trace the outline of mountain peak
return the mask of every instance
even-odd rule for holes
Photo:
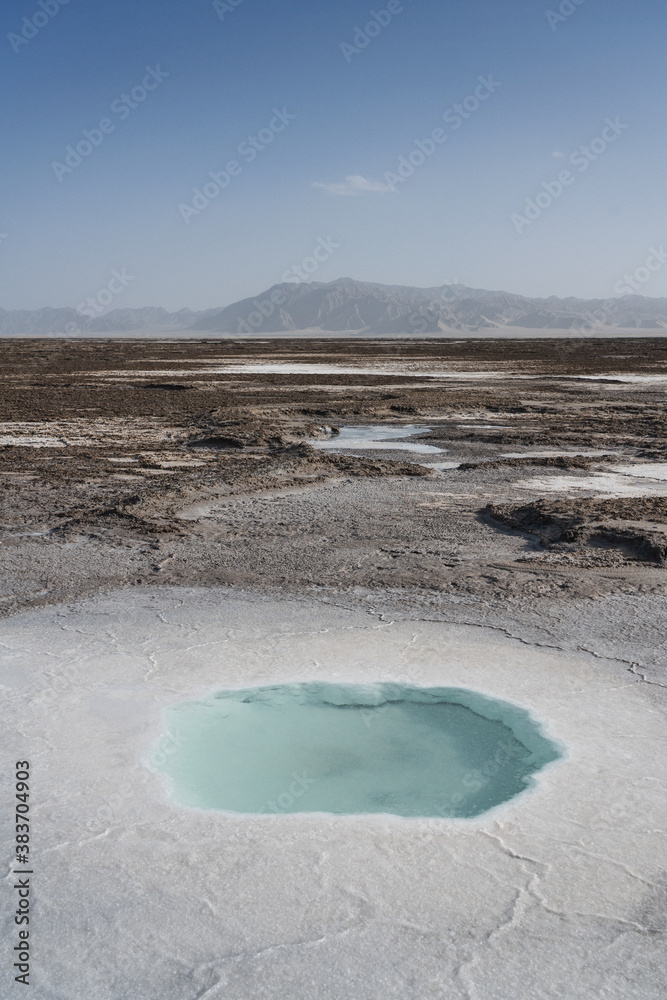
[[[221,334],[241,336],[305,331],[373,335],[461,334],[485,332],[490,336],[504,329],[554,331],[585,335],[613,328],[661,331],[667,329],[667,300],[634,295],[600,300],[550,297],[538,299],[505,292],[471,288],[458,283],[426,288],[380,284],[343,277],[329,282],[279,283],[251,298],[247,298],[226,307],[196,312],[186,308],[171,314],[161,308],[115,309],[92,320],[70,308],[11,311],[0,310],[0,336],[88,335],[122,333],[144,336],[163,334]]]

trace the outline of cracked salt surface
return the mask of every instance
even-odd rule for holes
[[[388,450],[395,451],[404,450],[419,454],[446,453],[446,449],[416,441],[406,441],[400,440],[431,430],[431,426],[415,425],[392,426],[388,425],[352,425],[340,428],[340,434],[330,439],[309,442],[316,450],[329,450],[336,453],[351,450]]]
[[[0,623],[5,724],[2,737],[4,760],[31,759],[39,889],[34,912],[40,940],[31,996],[38,1000],[346,1000],[547,1000],[660,1000],[664,995],[664,921],[667,746],[655,689],[585,653],[567,654],[508,638],[496,630],[413,620],[396,622],[304,598],[278,600],[223,589],[147,588],[124,590],[79,604],[28,611]],[[155,767],[178,748],[163,729],[163,713],[176,702],[204,698],[217,690],[320,681],[338,684],[392,683],[466,688],[519,705],[544,724],[546,735],[567,747],[567,757],[536,775],[536,787],[476,818],[452,820],[318,814],[246,816],[181,807],[171,800]],[[3,847],[9,857],[14,833],[5,826]]]
[[[68,420],[0,422],[0,446],[15,446],[41,448],[76,446],[126,446],[133,443],[144,443],[148,435],[159,441],[179,439],[180,435],[178,429],[166,426],[161,418],[119,418],[76,418]]]
[[[530,478],[514,483],[516,487],[535,491],[571,493],[583,492],[594,495],[610,495],[621,497],[667,496],[667,463],[648,463],[646,464],[611,466],[613,471],[596,473],[588,476],[555,476]]]

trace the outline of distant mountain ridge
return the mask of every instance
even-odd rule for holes
[[[73,309],[46,308],[33,311],[0,311],[0,336],[97,335],[131,333],[135,335],[186,334],[190,336],[218,334],[237,336],[308,331],[347,335],[449,334],[509,329],[552,330],[582,334],[608,328],[667,331],[667,298],[653,298],[637,295],[595,300],[551,297],[541,299],[450,284],[430,288],[384,285],[343,278],[329,283],[278,284],[255,297],[245,299],[226,307],[197,312],[185,308],[172,314],[161,308],[116,309],[92,320]]]

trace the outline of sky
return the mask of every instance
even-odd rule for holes
[[[667,297],[667,222],[665,114],[664,0],[398,0],[276,3],[268,0],[119,0],[112,3],[53,0],[4,0],[0,19],[0,308],[75,307],[101,294],[105,309],[154,305],[173,310],[214,308],[260,292],[283,280],[330,281],[342,276],[389,284],[432,286],[451,282],[533,296],[611,297],[632,290]]]

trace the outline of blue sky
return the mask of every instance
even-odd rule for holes
[[[109,285],[114,271],[125,275],[110,306],[214,307],[263,291],[326,245],[311,280],[328,281],[340,276],[387,283],[429,286],[451,281],[531,295],[609,296],[667,240],[664,5],[660,0],[420,0],[320,3],[231,0],[153,0],[92,4],[79,0],[7,0],[0,15],[0,307],[75,306]],[[667,295],[667,264],[637,286],[644,295]]]

